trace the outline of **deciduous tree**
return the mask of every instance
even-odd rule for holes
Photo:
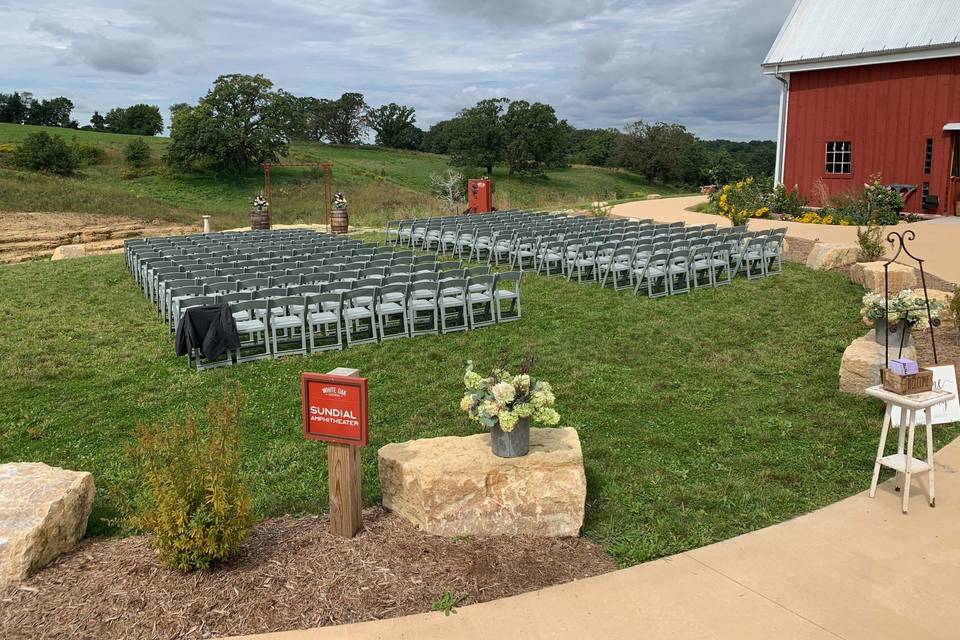
[[[416,127],[415,109],[411,107],[390,103],[374,109],[369,109],[366,118],[367,125],[376,133],[375,145],[400,149],[415,149],[419,147],[423,139],[423,131]]]
[[[292,95],[273,89],[273,82],[261,75],[255,76],[232,74],[218,77],[212,89],[195,106],[177,109],[171,127],[171,141],[165,158],[174,165],[185,170],[203,163],[240,174],[258,162],[274,162],[287,152],[291,127]]]
[[[503,118],[503,125],[507,141],[505,154],[510,174],[541,173],[545,167],[563,165],[568,145],[569,125],[564,121],[558,121],[553,106],[541,103],[532,103],[522,100],[511,102]]]
[[[343,93],[339,99],[332,101],[326,101],[325,106],[326,113],[325,132],[329,141],[334,144],[351,145],[360,143],[366,126],[365,117],[368,107],[362,94],[353,92]]]
[[[477,166],[484,167],[488,175],[492,173],[494,165],[503,159],[506,146],[506,133],[503,123],[503,111],[510,101],[506,98],[485,99],[473,107],[460,111],[456,117],[449,121],[445,127],[450,152],[454,163],[463,166]]]

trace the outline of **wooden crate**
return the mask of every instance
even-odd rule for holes
[[[917,374],[901,375],[895,373],[884,367],[881,370],[881,380],[884,389],[901,395],[906,395],[915,394],[932,391],[933,387],[933,371],[929,369],[921,368]]]

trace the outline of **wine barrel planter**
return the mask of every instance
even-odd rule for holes
[[[259,211],[255,210],[250,212],[250,222],[251,230],[269,230],[271,226],[269,212],[265,211]]]
[[[334,234],[347,234],[349,226],[348,213],[346,209],[333,209],[330,213],[330,231]]]

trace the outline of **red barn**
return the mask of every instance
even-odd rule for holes
[[[775,179],[788,187],[796,186],[813,205],[820,205],[821,194],[860,190],[873,174],[880,174],[883,183],[899,188],[906,197],[906,212],[958,215],[960,195],[960,0],[797,0],[763,64],[764,72],[781,81],[781,90]]]

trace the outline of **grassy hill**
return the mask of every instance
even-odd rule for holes
[[[77,177],[64,178],[17,171],[0,162],[0,211],[65,211],[125,215],[144,219],[195,222],[201,214],[212,214],[219,229],[246,223],[250,198],[262,188],[262,176],[258,170],[240,178],[216,174],[180,175],[168,171],[158,163],[170,140],[166,138],[148,138],[155,162],[143,175],[132,175],[123,164],[123,147],[131,136],[0,123],[0,159],[29,133],[42,130],[101,148],[101,161],[82,170]],[[386,219],[440,213],[439,205],[430,195],[430,174],[449,167],[446,156],[369,147],[341,147],[312,143],[294,143],[285,162],[333,162],[335,190],[343,191],[351,203],[351,221],[356,224],[381,226]],[[494,171],[496,207],[556,208],[583,204],[597,198],[620,199],[648,193],[675,194],[678,189],[663,185],[651,185],[633,173],[581,166],[549,171],[543,177],[509,177],[502,166]],[[318,221],[322,211],[323,183],[318,171],[300,168],[285,168],[272,171],[274,217],[279,222]]]

